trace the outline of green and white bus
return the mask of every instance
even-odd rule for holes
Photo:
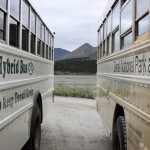
[[[98,30],[97,73],[97,109],[108,131],[113,142],[113,150],[150,150],[150,0],[109,0],[108,4],[101,18],[100,23]]]
[[[53,53],[54,45],[54,35],[48,28],[44,23],[41,18],[35,10],[31,5],[28,0],[0,0],[0,150],[19,150],[23,149],[32,150],[40,150],[41,124],[48,110],[53,97],[53,93],[54,87],[53,83],[54,77],[54,63],[53,59],[54,55]]]

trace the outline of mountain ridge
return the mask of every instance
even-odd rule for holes
[[[96,47],[94,47],[88,43],[86,43],[82,45],[70,53],[69,53],[66,55],[60,58],[59,60],[71,59],[78,58],[84,58],[88,57],[89,58],[91,54],[96,53]]]
[[[57,61],[68,54],[71,53],[71,52],[65,49],[61,48],[54,48],[54,60]]]

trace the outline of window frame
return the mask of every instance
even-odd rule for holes
[[[3,39],[0,39],[1,42],[6,42],[6,12],[1,9],[0,10],[3,14],[3,30],[0,29],[0,31],[4,32],[3,33]]]
[[[19,35],[20,37],[20,22],[19,22],[14,18],[10,15],[9,18],[9,45],[14,47],[19,48],[19,44],[20,40]],[[17,42],[16,46],[10,44],[10,32],[11,34],[10,29],[10,21],[11,19],[16,22],[17,22]]]
[[[51,52],[51,60],[53,60],[54,40],[54,36],[51,32],[47,27],[35,10],[27,0],[19,0],[14,3],[12,2],[14,1],[7,0],[5,1],[1,1],[4,3],[0,3],[1,16],[2,24],[0,31],[1,33],[1,37],[0,42],[6,44],[15,48],[41,57],[41,54],[43,58],[49,59],[49,53],[48,49],[50,46]],[[37,27],[39,21],[40,26],[39,37],[37,36],[38,26]],[[31,23],[35,23],[32,29],[31,28]],[[39,46],[40,52],[39,54],[37,53],[38,49]],[[33,21],[31,21],[31,15],[33,15]],[[51,42],[50,40],[49,42],[50,38],[51,36]],[[15,9],[14,5],[15,6],[17,7]],[[25,22],[24,20],[28,20]]]
[[[150,8],[150,0],[149,3],[149,9],[144,12],[140,17],[136,18],[136,5],[137,7],[136,2],[138,1],[135,0],[135,4],[134,2],[135,7],[134,8],[135,14],[134,18],[135,17],[134,21],[135,23],[135,31],[134,44],[137,44],[143,41],[144,40],[149,39],[150,29],[148,26],[148,32],[145,33],[139,36],[138,33],[138,25],[139,21],[140,21],[147,16],[148,16],[149,19],[148,20],[150,26],[150,10],[149,12]]]

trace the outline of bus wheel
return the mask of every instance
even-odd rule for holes
[[[127,143],[126,134],[126,130],[125,117],[123,116],[119,116],[117,119],[114,130],[113,139],[113,150],[127,150]]]
[[[32,150],[40,150],[40,146],[41,134],[41,115],[40,111],[39,106],[37,106],[37,110],[36,121],[34,134],[32,146],[33,147],[35,148]]]
[[[31,136],[30,138],[26,144],[23,148],[22,150],[40,150],[40,146],[41,134],[41,115],[40,110],[38,105],[36,105],[36,109],[35,122],[34,128],[31,130],[34,130],[32,138]]]

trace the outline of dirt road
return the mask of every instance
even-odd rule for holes
[[[90,100],[77,98],[73,98],[55,97],[55,102],[51,104],[51,108],[48,115],[45,120],[42,126],[41,149],[42,150],[111,150],[111,142],[109,138],[108,134],[103,125],[101,121],[100,117],[96,111],[95,106],[95,102],[94,100]]]

